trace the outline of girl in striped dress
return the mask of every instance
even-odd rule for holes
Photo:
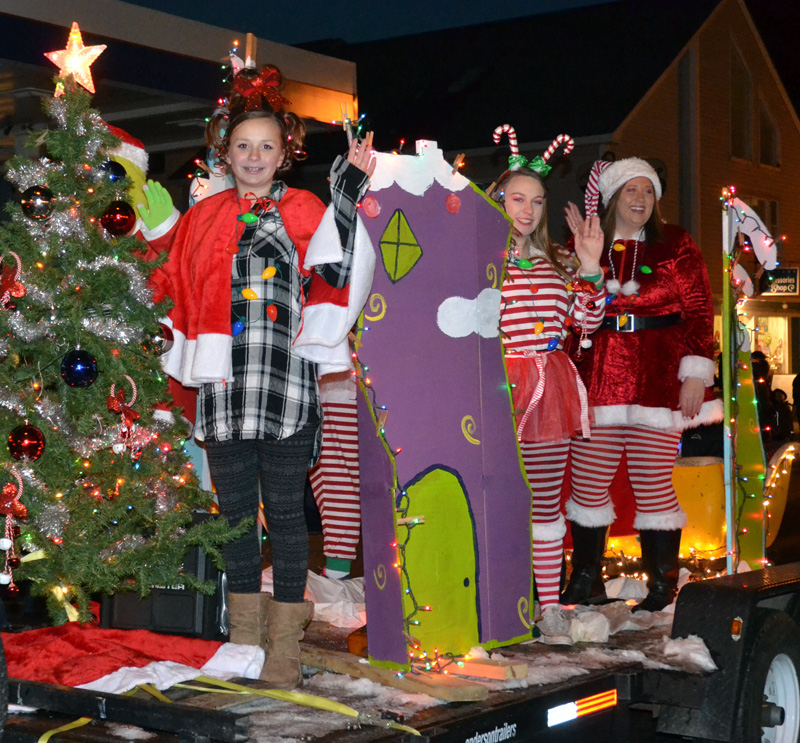
[[[547,228],[546,189],[541,175],[525,165],[505,172],[492,195],[502,203],[513,224],[513,234],[502,290],[500,326],[513,405],[514,420],[525,472],[532,490],[532,564],[541,612],[558,605],[565,521],[561,508],[561,490],[573,436],[589,436],[587,394],[573,363],[562,347],[571,327],[579,331],[584,346],[590,343],[585,336],[598,328],[604,313],[603,275],[599,263],[604,238],[597,218],[587,220],[575,238],[575,256],[570,255],[550,240]]]

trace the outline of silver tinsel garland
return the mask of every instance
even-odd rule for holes
[[[57,123],[60,128],[65,129],[67,128],[66,112],[67,108],[65,98],[61,97],[53,97],[48,104],[49,114]]]
[[[37,161],[26,162],[11,168],[7,172],[7,179],[18,187],[19,191],[24,191],[33,186],[45,184],[52,174],[63,172],[63,165],[50,160],[46,157],[42,157]]]
[[[46,337],[56,338],[53,327],[46,321],[43,318],[36,323],[31,323],[19,313],[11,313],[8,318],[8,324],[13,333],[16,338],[29,342],[40,340]]]
[[[110,318],[98,318],[85,318],[81,321],[83,328],[97,336],[104,339],[126,344],[133,342],[139,342],[143,337],[141,330],[132,327],[118,320]]]
[[[27,417],[28,413],[27,407],[19,396],[14,394],[4,387],[0,387],[0,406],[17,413],[22,418]]]
[[[139,548],[146,545],[146,540],[140,535],[128,535],[113,545],[99,552],[99,557],[103,560],[107,561],[116,556],[128,551]]]
[[[39,478],[34,471],[34,470],[27,466],[16,465],[25,483],[41,492],[46,493],[48,492],[48,488]]]
[[[50,539],[62,539],[64,530],[70,519],[68,510],[64,505],[60,503],[45,505],[40,514],[33,519],[33,525],[43,535]]]
[[[71,436],[71,427],[68,420],[64,414],[64,410],[63,406],[46,397],[41,397],[33,405],[34,409],[43,419],[47,420],[54,429],[58,429],[64,436]]]
[[[77,265],[77,270],[97,271],[107,268],[116,268],[127,274],[130,284],[130,293],[138,302],[149,308],[153,307],[152,292],[148,286],[146,277],[134,264],[109,256],[105,256],[89,262],[79,261]]]

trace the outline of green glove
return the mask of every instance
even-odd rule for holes
[[[159,183],[149,179],[143,189],[148,205],[140,204],[137,205],[137,210],[141,219],[149,230],[153,230],[166,221],[173,212],[174,208],[172,199],[168,191]]]

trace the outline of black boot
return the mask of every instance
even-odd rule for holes
[[[645,610],[650,611],[660,611],[674,601],[678,591],[677,586],[679,571],[678,561],[681,536],[681,529],[664,531],[658,530],[640,530],[640,537],[642,556],[642,569],[647,575],[648,596],[631,611]]]
[[[572,569],[569,584],[559,599],[562,605],[603,603],[606,599],[601,563],[606,547],[607,526],[583,527],[572,520],[571,525],[573,548],[571,563]]]

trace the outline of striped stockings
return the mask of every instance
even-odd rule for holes
[[[533,493],[531,513],[532,555],[533,572],[541,610],[549,606],[558,604],[565,528],[565,522],[561,510],[561,490],[570,450],[570,441],[566,439],[558,442],[538,443],[521,442],[520,446],[524,467]]]
[[[628,473],[636,504],[636,514],[634,525],[636,529],[670,530],[682,528],[686,522],[686,516],[678,503],[672,483],[672,477],[680,434],[641,426],[592,427],[591,439],[572,441],[572,495],[567,504],[567,518],[587,527],[608,525],[615,519],[609,489],[624,451],[627,458]]]
[[[309,474],[315,500],[320,511],[323,533],[323,551],[325,556],[354,561],[360,536],[361,518],[357,414],[356,399],[351,401],[323,402],[322,447],[319,461]]]

